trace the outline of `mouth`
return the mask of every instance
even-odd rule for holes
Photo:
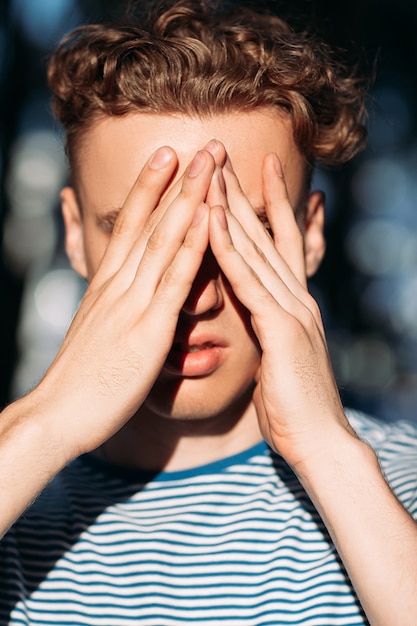
[[[189,378],[206,376],[214,372],[221,364],[225,358],[226,348],[222,343],[215,341],[179,341],[174,343],[169,353],[164,367],[172,374],[183,377],[189,377]]]
[[[185,353],[186,354],[190,354],[198,352],[205,350],[209,350],[215,347],[215,344],[208,342],[207,343],[201,344],[188,345],[184,343],[174,343],[172,350],[179,352]]]

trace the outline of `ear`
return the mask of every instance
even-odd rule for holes
[[[63,219],[65,227],[65,244],[66,252],[73,268],[81,277],[87,279],[87,267],[85,254],[84,241],[83,224],[80,210],[74,189],[71,187],[65,187],[61,192],[61,204]]]
[[[317,270],[324,256],[326,246],[324,236],[325,194],[321,191],[314,191],[310,193],[307,203],[304,227],[304,239],[305,261],[306,273],[307,277],[311,277]]]

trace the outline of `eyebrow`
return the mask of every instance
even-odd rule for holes
[[[96,215],[95,218],[96,225],[101,229],[106,232],[111,232],[121,210],[121,207],[110,209],[101,214]],[[265,206],[261,205],[253,208],[253,209],[257,216],[263,224],[268,224],[268,218],[266,212]]]
[[[117,219],[122,207],[116,207],[108,210],[101,214],[95,216],[95,221],[97,226],[101,229],[106,232],[111,232]],[[260,220],[263,224],[267,224],[268,222],[265,205],[260,205],[252,208]],[[297,214],[299,208],[295,208],[295,213]]]
[[[97,226],[102,229],[106,231],[111,231],[114,225],[121,210],[121,207],[108,210],[102,214],[96,215],[95,220]]]

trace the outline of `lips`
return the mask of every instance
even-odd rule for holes
[[[185,377],[199,377],[209,375],[219,367],[225,358],[226,348],[225,343],[217,339],[199,337],[191,338],[187,340],[181,341],[175,341],[168,356],[164,367],[172,373]]]
[[[175,343],[172,349],[178,352],[189,353],[195,353],[204,350],[211,349],[216,346],[212,343],[188,345],[183,343]]]

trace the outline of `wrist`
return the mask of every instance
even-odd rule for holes
[[[44,408],[48,406],[43,403],[36,390],[13,403],[2,412],[0,423],[0,500],[2,504],[2,512],[0,516],[0,536],[8,529],[52,478],[65,466],[69,459],[65,454],[65,449],[62,445],[62,440],[54,425],[53,416]]]
[[[49,393],[48,386],[41,384],[11,405],[6,411],[11,411],[13,415],[13,425],[11,425],[20,441],[23,448],[27,448],[28,457],[38,458],[47,473],[50,469],[51,477],[77,456],[75,452],[75,446],[71,446],[70,437],[66,436],[72,431],[69,426],[70,416],[64,414],[63,407],[55,405],[53,392]]]
[[[298,459],[294,464],[290,464],[294,472],[307,491],[314,493],[322,489],[337,489],[342,485],[352,484],[352,489],[363,480],[363,476],[369,472],[382,476],[379,465],[377,455],[369,444],[359,438],[353,429],[339,425],[332,429],[332,433],[328,432],[326,438],[322,441],[313,443],[302,455],[298,455]]]

